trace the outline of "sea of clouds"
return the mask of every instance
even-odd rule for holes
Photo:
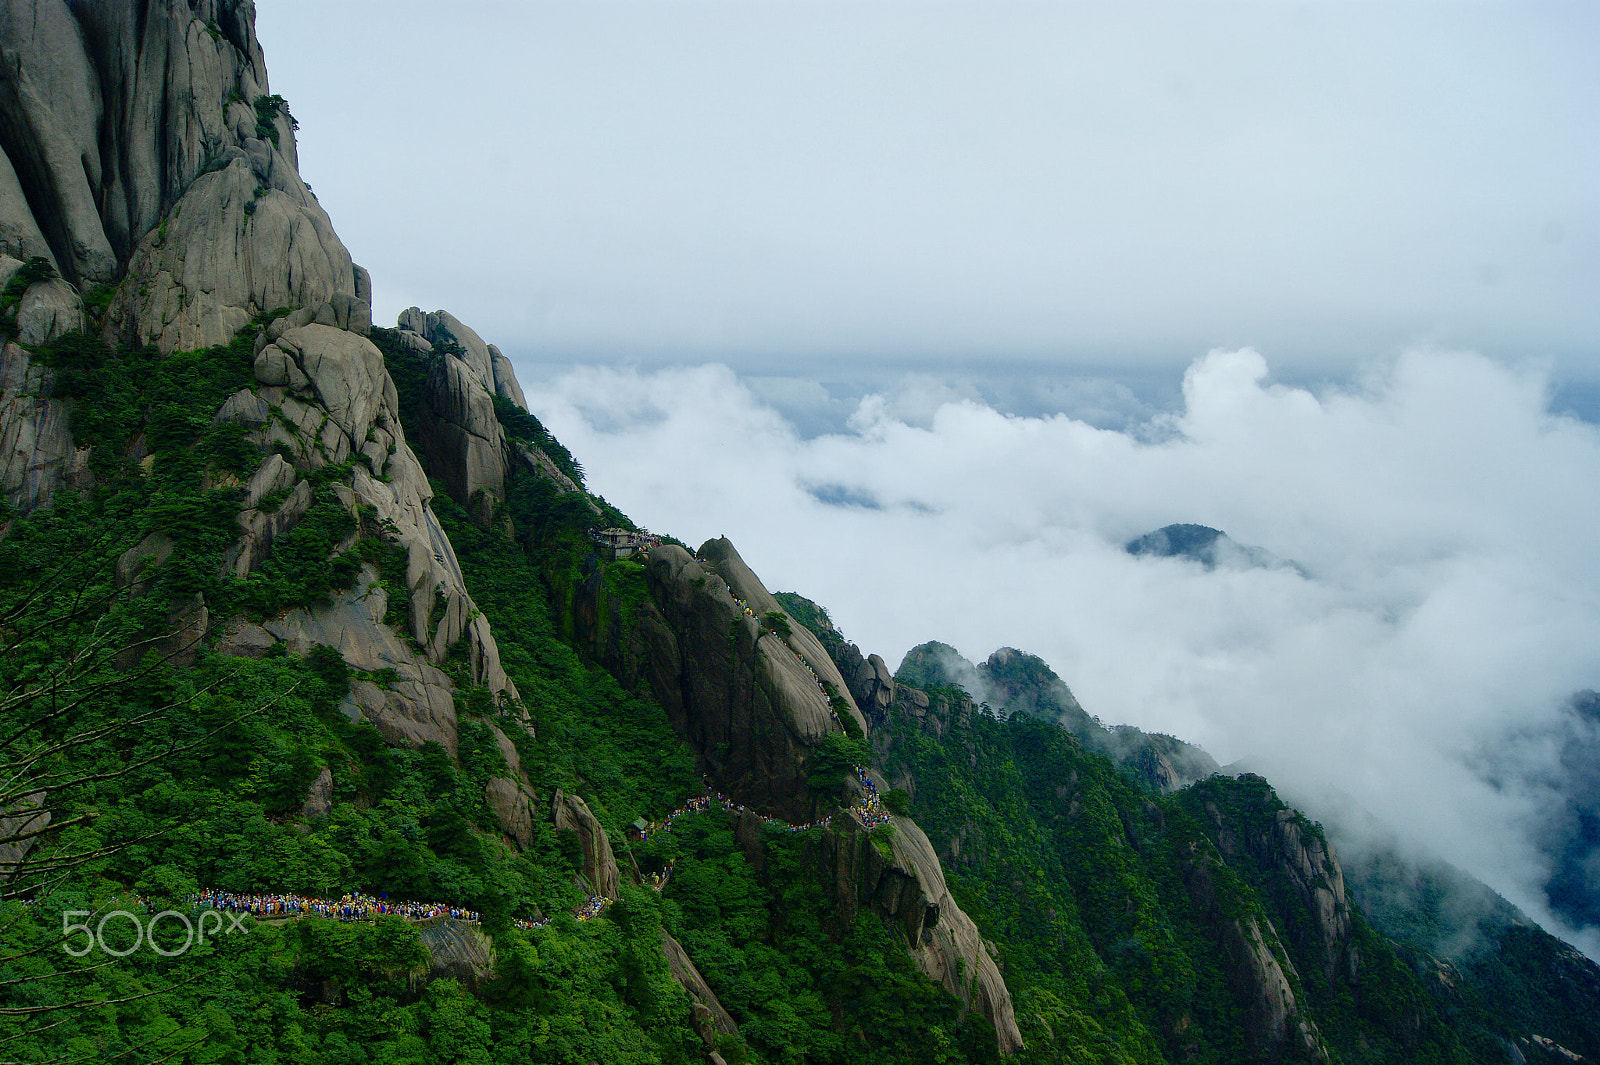
[[[1550,380],[1538,366],[1508,367],[1471,353],[1415,349],[1342,384],[1311,389],[1276,385],[1258,352],[1214,350],[1188,367],[1178,408],[1111,430],[1065,414],[1020,417],[923,378],[856,398],[845,430],[809,436],[727,367],[711,365],[645,371],[598,367],[572,369],[530,390],[530,407],[589,469],[590,486],[642,524],[691,544],[726,534],[771,590],[795,590],[823,604],[849,638],[895,667],[908,647],[937,638],[976,660],[1007,644],[1044,657],[1101,720],[1170,733],[1205,747],[1223,764],[1242,758],[1276,776],[1337,788],[1550,923],[1541,888],[1551,872],[1546,823],[1562,796],[1558,744],[1528,740],[1567,727],[1570,695],[1600,682],[1600,429],[1549,411]],[[1184,559],[1132,558],[1122,547],[1129,539],[1175,521],[1209,525],[1302,567],[1207,569]],[[1594,928],[1564,931],[1596,957],[1600,936]]]

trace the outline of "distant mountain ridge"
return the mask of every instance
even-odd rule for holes
[[[1225,569],[1291,569],[1306,577],[1306,572],[1300,565],[1280,558],[1265,549],[1239,543],[1220,530],[1197,524],[1172,524],[1129,541],[1123,548],[1127,553],[1136,557],[1182,558],[1197,562],[1209,570],[1220,568]]]
[[[895,675],[898,681],[920,687],[958,686],[976,700],[1000,711],[1033,716],[1058,725],[1093,749],[1099,751],[1140,782],[1160,794],[1168,794],[1213,774],[1220,766],[1202,749],[1170,736],[1146,733],[1131,725],[1106,726],[1083,709],[1066,684],[1041,658],[1012,648],[1000,648],[981,664],[974,665],[950,646],[932,640],[908,651]]]

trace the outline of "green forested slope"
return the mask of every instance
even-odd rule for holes
[[[6,524],[0,540],[0,676],[14,733],[0,753],[26,780],[43,763],[65,787],[61,829],[34,855],[63,854],[71,864],[11,881],[0,931],[0,1060],[259,1062],[697,1062],[707,1057],[689,1000],[660,951],[663,932],[682,943],[740,1032],[715,1037],[726,1062],[991,1062],[999,1059],[989,1025],[916,970],[901,931],[864,908],[843,907],[825,834],[736,821],[719,810],[679,817],[670,832],[627,843],[630,822],[658,820],[704,789],[694,759],[649,694],[629,690],[589,656],[650,603],[642,566],[599,558],[587,530],[628,521],[613,508],[523,471],[488,521],[475,521],[436,484],[433,505],[521,700],[501,705],[453,658],[459,748],[395,746],[341,708],[353,679],[384,686],[393,678],[355,675],[333,647],[235,658],[183,635],[197,603],[215,618],[262,618],[351,592],[368,572],[396,604],[404,565],[381,525],[339,503],[352,463],[309,471],[315,502],[246,578],[224,568],[246,480],[265,455],[211,416],[226,396],[245,385],[256,324],[232,345],[199,352],[115,352],[77,333],[36,352],[74,403],[74,433],[91,451],[97,486]],[[1001,964],[1026,1042],[1018,1062],[1231,1062],[1308,1059],[1306,1030],[1343,1063],[1503,1061],[1502,1035],[1551,1031],[1583,1048],[1586,992],[1544,995],[1550,946],[1519,941],[1474,962],[1461,986],[1440,993],[1437,966],[1417,944],[1397,950],[1353,910],[1344,941],[1360,956],[1359,971],[1331,965],[1302,885],[1257,846],[1285,822],[1314,844],[1321,829],[1284,809],[1261,778],[1215,778],[1163,798],[1047,720],[986,714],[958,689],[901,690],[871,722],[874,763],[939,849],[949,884]],[[99,939],[127,957],[65,952],[62,921],[95,925],[111,910],[189,912],[188,896],[202,889],[336,897],[352,890],[478,910],[496,951],[492,978],[446,972],[414,922],[247,921],[186,950],[182,926],[169,919],[155,937],[170,959],[135,941],[124,917],[103,926]],[[522,846],[511,843],[485,800],[485,782],[508,771],[490,724],[509,736],[536,795],[581,794],[612,838],[625,882],[617,902],[591,922],[568,916],[586,897],[577,838],[537,815]],[[1262,1036],[1269,1008],[1242,972],[1237,929],[1259,928],[1296,1002],[1277,1037]],[[837,652],[843,644],[819,609],[789,597],[790,612]],[[403,396],[419,371],[379,335]],[[331,809],[307,814],[307,792],[326,768]],[[131,565],[154,535],[171,543],[155,563]],[[517,432],[553,447],[532,417]]]

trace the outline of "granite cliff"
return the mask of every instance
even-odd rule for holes
[[[6,286],[4,363],[0,365],[3,483],[10,508],[24,518],[68,492],[92,491],[117,463],[151,464],[153,443],[136,431],[110,456],[73,433],[84,401],[62,387],[50,344],[83,335],[109,353],[149,348],[152,358],[248,344],[249,380],[210,413],[211,426],[261,454],[253,469],[231,483],[239,501],[232,543],[218,563],[217,578],[246,586],[312,521],[348,527],[331,551],[355,567],[324,597],[273,611],[218,612],[201,592],[179,601],[168,614],[173,662],[189,664],[199,652],[254,658],[335,648],[352,677],[340,710],[400,748],[440,747],[457,760],[461,692],[482,689],[504,713],[520,714],[520,695],[432,504],[437,484],[478,523],[520,533],[505,509],[511,484],[541,479],[596,513],[569,458],[541,447],[543,429],[512,435],[505,420],[536,425],[508,359],[450,313],[407,310],[392,329],[373,329],[368,274],[353,262],[298,169],[293,120],[286,102],[271,92],[248,0],[88,2],[29,0],[0,9],[0,286]],[[799,823],[825,816],[844,798],[809,786],[816,752],[830,734],[864,735],[866,723],[822,645],[801,626],[771,626],[781,609],[726,541],[712,541],[695,556],[667,544],[649,562],[650,607],[627,624],[634,642],[615,667],[657,697],[718,786],[755,810]],[[945,890],[937,859],[908,819],[897,827],[894,857],[846,876],[873,848],[843,827],[831,847],[840,897],[902,923],[916,964],[995,1024],[1002,1049],[1020,1045],[1004,984],[973,926]],[[541,822],[578,840],[580,878],[593,895],[615,901],[625,878],[608,833],[582,797],[560,791],[542,801],[511,738],[488,720],[504,769],[485,784],[483,799],[512,847],[533,846]],[[121,584],[136,595],[153,586],[164,568],[186,564],[182,538],[154,531],[117,560]],[[738,1031],[671,937],[663,948],[676,976],[724,1034]],[[338,805],[338,774],[322,769],[301,805],[306,817],[326,816]],[[475,984],[491,965],[478,951],[462,969]],[[416,368],[397,386],[389,365]]]

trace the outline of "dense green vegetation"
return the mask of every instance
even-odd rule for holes
[[[56,371],[56,395],[73,399],[74,434],[93,449],[98,486],[8,525],[0,546],[0,678],[12,724],[31,705],[34,725],[0,753],[21,764],[44,744],[62,747],[50,772],[72,781],[57,819],[85,818],[34,853],[90,854],[49,890],[44,873],[8,885],[36,901],[0,913],[0,1008],[43,1012],[0,1016],[0,1055],[28,1060],[351,1061],[698,1061],[686,997],[664,969],[653,893],[629,889],[608,920],[579,924],[562,915],[585,897],[575,878],[576,842],[536,817],[529,847],[508,848],[483,800],[486,780],[507,771],[488,724],[512,735],[537,786],[583,789],[603,816],[661,811],[683,797],[693,769],[657,709],[628,695],[554,639],[536,579],[532,597],[494,603],[525,623],[506,625],[507,665],[529,698],[538,739],[482,691],[461,692],[458,758],[437,745],[398,749],[340,711],[351,671],[331,647],[294,657],[279,643],[258,660],[219,656],[203,646],[175,646],[174,619],[200,600],[217,616],[268,617],[295,606],[314,607],[352,580],[360,562],[395,563],[380,531],[339,505],[331,490],[350,468],[327,465],[309,474],[316,500],[251,577],[238,581],[222,566],[243,496],[237,484],[262,458],[239,434],[212,427],[212,415],[227,395],[248,384],[253,328],[231,345],[200,352],[115,354],[94,338],[71,334],[36,354]],[[398,921],[367,928],[308,919],[283,928],[258,923],[167,960],[142,947],[110,966],[103,954],[74,960],[55,939],[66,912],[178,908],[199,888],[334,895],[353,890],[449,902],[479,910],[497,938],[499,977],[476,998],[449,979],[419,985],[417,930]],[[172,552],[131,587],[117,582],[115,559],[154,532],[172,540]],[[296,813],[322,768],[333,770],[333,812],[308,820]],[[508,928],[511,917],[557,915],[534,932]],[[67,717],[46,709],[69,693],[88,693]],[[107,943],[134,933],[121,917],[107,926]],[[334,547],[359,530],[358,546],[339,556]]]
[[[197,352],[113,351],[93,335],[71,333],[37,351],[88,455],[95,484],[24,518],[0,512],[0,687],[10,739],[0,736],[0,770],[53,774],[56,828],[32,857],[61,857],[4,883],[0,911],[0,1058],[35,1061],[692,1063],[705,1059],[687,994],[667,970],[663,933],[686,948],[742,1034],[716,1040],[730,1064],[998,1062],[992,1028],[916,970],[902,932],[838,889],[828,833],[736,824],[724,811],[679,816],[671,831],[628,843],[631,822],[658,820],[703,790],[694,759],[653,699],[622,684],[590,656],[652,608],[645,568],[635,560],[603,561],[588,534],[631,522],[603,501],[520,468],[491,512],[461,506],[435,481],[433,505],[476,604],[490,620],[516,700],[476,687],[459,646],[442,665],[456,683],[457,745],[392,746],[350,706],[352,682],[392,688],[393,670],[357,674],[334,647],[269,645],[250,658],[222,654],[219,632],[325,606],[364,578],[389,596],[389,623],[406,631],[405,553],[369,510],[340,500],[353,466],[298,459],[311,503],[247,577],[231,566],[248,479],[265,456],[241,428],[213,420],[228,395],[254,387],[251,354],[264,317],[229,344]],[[988,714],[957,689],[933,686],[927,715],[893,708],[871,733],[831,734],[810,763],[810,787],[834,795],[853,766],[874,762],[889,780],[884,805],[916,817],[942,855],[951,891],[982,931],[1005,975],[1027,1045],[1016,1062],[1225,1063],[1258,1061],[1224,954],[1229,927],[1267,927],[1302,1010],[1341,1063],[1499,1061],[1499,1032],[1540,1030],[1587,1054],[1596,1046],[1581,966],[1566,975],[1569,993],[1550,993],[1548,936],[1505,923],[1493,948],[1460,961],[1473,980],[1445,991],[1423,930],[1397,948],[1354,914],[1360,981],[1327,974],[1313,913],[1282,868],[1250,849],[1220,847],[1219,824],[1245,839],[1265,838],[1285,811],[1263,780],[1215,778],[1163,799],[1049,719]],[[336,896],[349,891],[446,902],[479,911],[496,950],[492,979],[437,976],[419,926],[404,922],[254,921],[183,950],[183,927],[171,920],[151,936],[171,957],[134,943],[127,917],[105,926],[99,939],[127,957],[64,952],[63,922],[178,909],[199,889]],[[612,839],[625,882],[620,899],[595,921],[569,916],[587,897],[578,842],[536,808],[525,846],[511,844],[486,800],[486,785],[511,773],[496,733],[506,736],[542,805],[559,790],[583,796]],[[430,364],[385,330],[373,330],[397,386],[407,436],[421,437]],[[509,437],[543,451],[579,484],[583,470],[530,414],[501,401],[496,410]],[[807,625],[835,652],[843,644],[821,607],[785,594],[765,626]],[[327,774],[332,810],[307,815],[308,791]]]

